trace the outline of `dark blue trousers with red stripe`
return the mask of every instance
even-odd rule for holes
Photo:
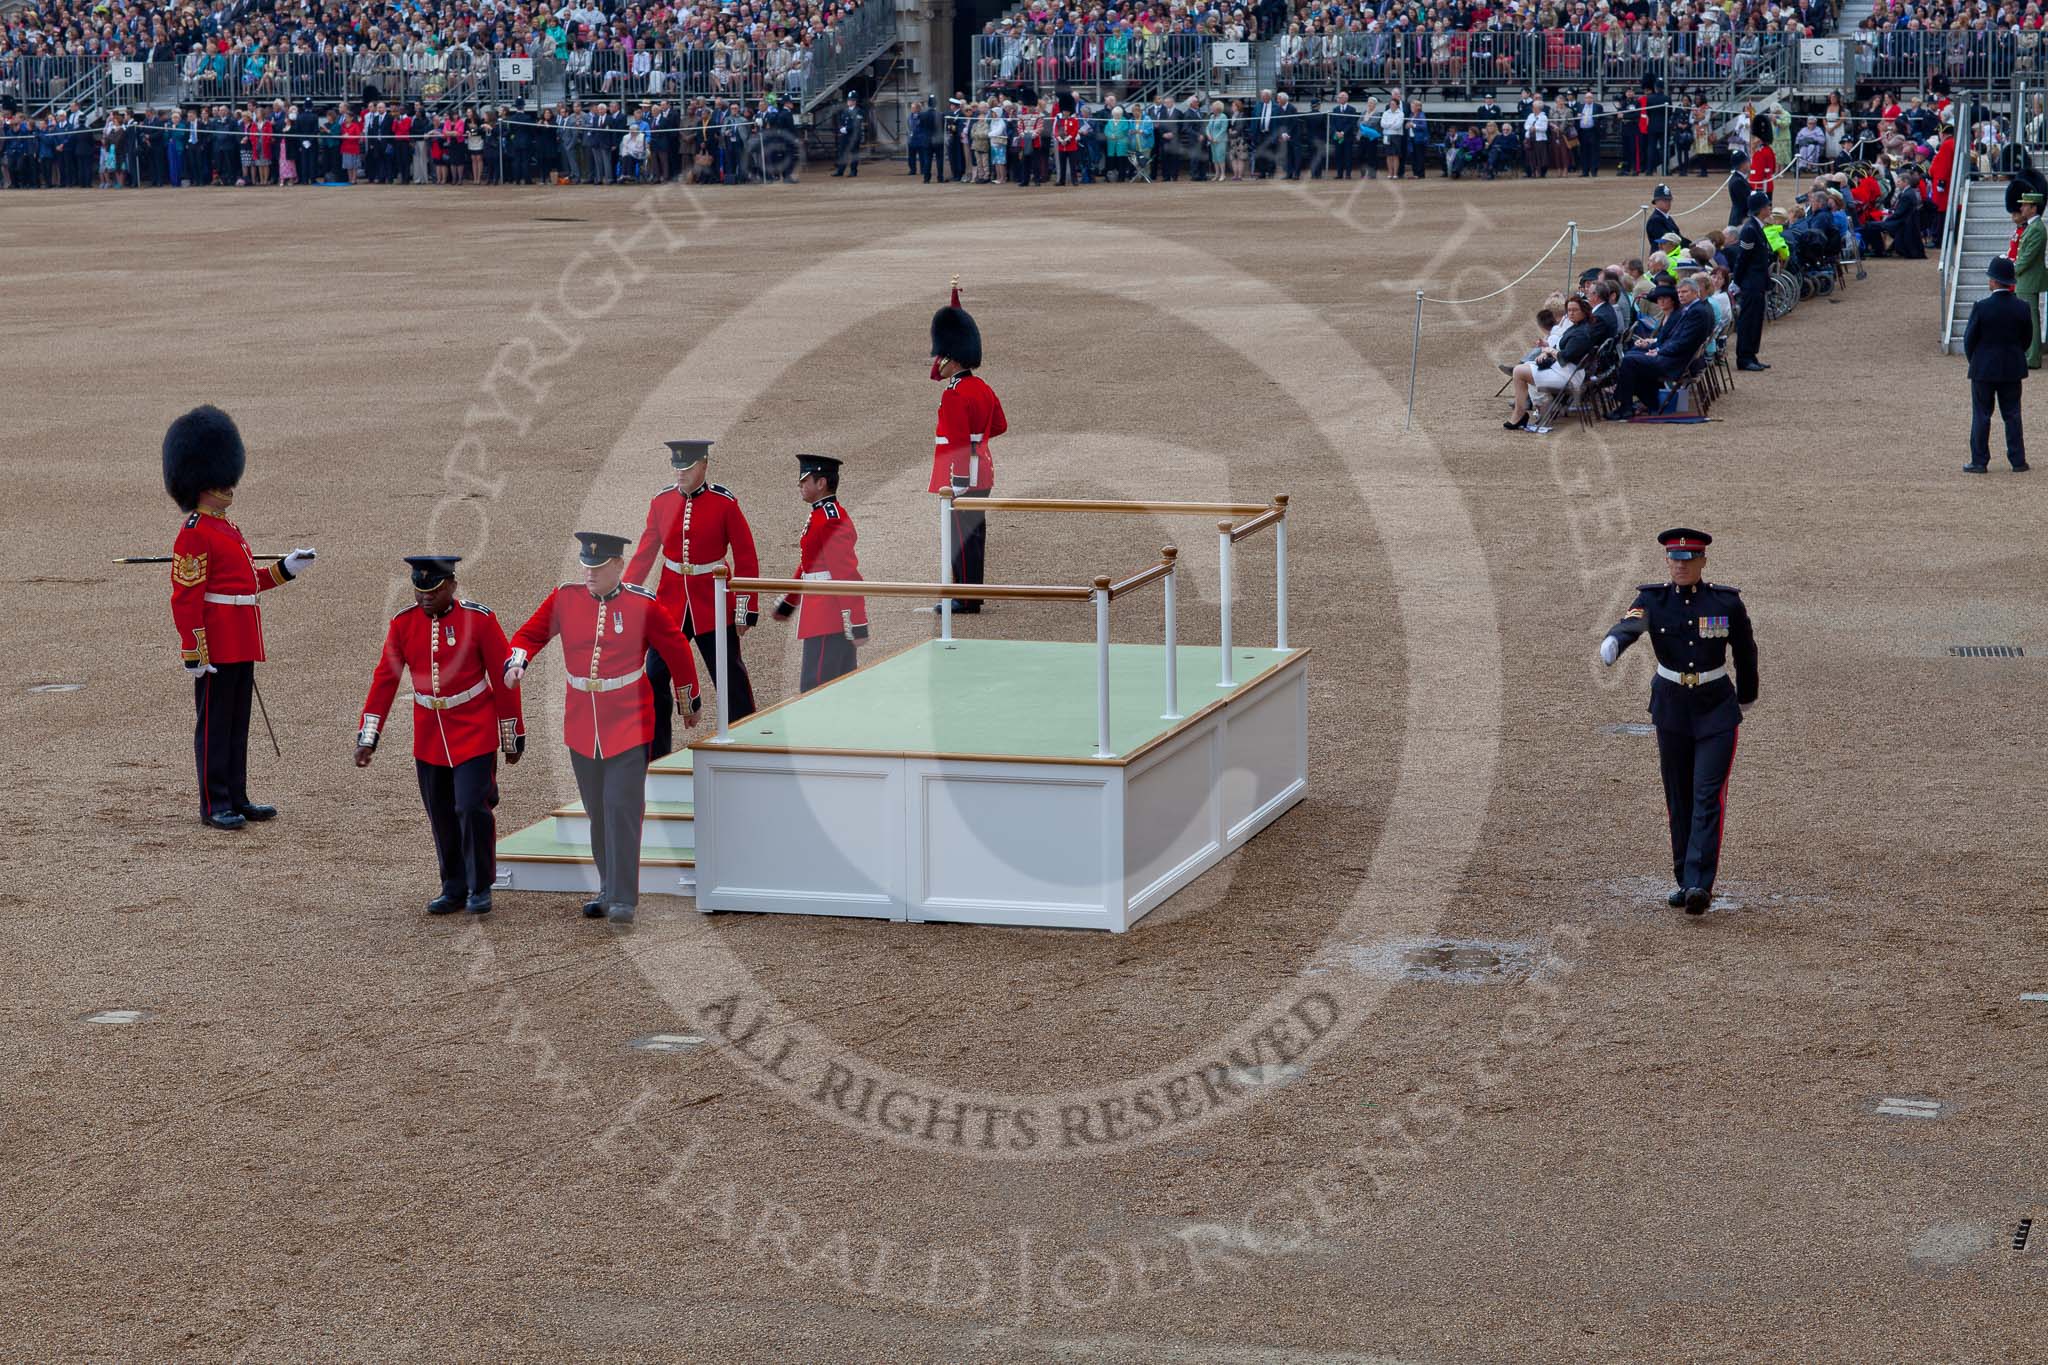
[[[1716,882],[1724,821],[1727,788],[1740,729],[1699,738],[1681,730],[1658,728],[1657,735],[1671,837],[1674,878],[1679,887],[1711,890]]]
[[[202,820],[214,814],[235,813],[248,804],[246,774],[254,663],[216,664],[215,671],[195,678],[195,753]]]

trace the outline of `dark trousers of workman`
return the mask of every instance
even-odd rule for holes
[[[1970,441],[1971,464],[1980,467],[1987,466],[1989,458],[1989,433],[1994,403],[2003,419],[2006,456],[2014,468],[2026,465],[2021,408],[2022,380],[1999,382],[1971,380],[1972,418]]]
[[[857,650],[854,642],[841,634],[809,637],[803,640],[800,673],[800,692],[806,692],[857,669]]]
[[[1770,277],[1764,277],[1759,283],[1745,284],[1741,297],[1736,329],[1736,344],[1737,365],[1757,361],[1766,314],[1770,284]]]
[[[650,761],[666,756],[673,751],[674,698],[672,673],[656,651],[649,650],[646,662],[647,677],[655,697],[653,731],[649,752]],[[756,704],[749,675],[742,659],[740,638],[729,621],[725,627],[728,653],[727,712],[729,722],[734,723],[754,713]],[[704,662],[700,676],[701,684],[715,685],[716,665],[716,632],[706,631],[691,636]]]
[[[217,814],[235,813],[249,804],[246,786],[247,751],[253,689],[253,662],[215,665],[215,671],[194,679],[195,713],[194,746],[202,820]]]
[[[597,899],[607,905],[637,906],[642,828],[645,810],[645,780],[648,762],[648,746],[642,745],[598,760],[571,750],[572,765],[579,795],[591,824],[590,844],[600,883]]]
[[[951,568],[953,582],[963,584],[981,584],[985,582],[986,514],[978,511],[957,510],[960,499],[988,497],[989,490],[956,492],[952,531],[953,549]],[[978,612],[982,606],[979,598],[955,598],[955,611]]]
[[[416,759],[419,786],[435,844],[442,895],[458,899],[491,891],[495,878],[495,807],[498,801],[496,752],[488,752],[451,767]]]
[[[1680,888],[1712,890],[1716,880],[1724,822],[1727,786],[1737,745],[1739,727],[1699,739],[1684,731],[1658,728],[1657,735],[1670,830],[1675,881]]]

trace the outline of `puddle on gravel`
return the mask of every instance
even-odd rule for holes
[[[1508,984],[1528,979],[1539,951],[1531,944],[1477,940],[1430,939],[1342,947],[1308,967],[1309,975],[1335,970],[1354,971],[1385,979],[1423,983],[1471,985]]]

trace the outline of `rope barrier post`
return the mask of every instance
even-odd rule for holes
[[[1220,663],[1219,688],[1233,688],[1235,684],[1232,673],[1232,561],[1231,522],[1220,520],[1217,524],[1219,533],[1220,623]]]
[[[1411,359],[1411,370],[1407,401],[1407,416],[1404,430],[1412,430],[1417,371],[1419,364],[1419,349],[1424,298],[1424,292],[1417,289],[1415,297],[1416,302]]]
[[[1578,223],[1574,220],[1567,223],[1567,232],[1569,243],[1567,253],[1567,265],[1565,291],[1568,296],[1575,286],[1575,262],[1579,241]]]
[[[1287,634],[1287,531],[1286,512],[1289,494],[1277,494],[1274,499],[1274,505],[1281,509],[1281,516],[1275,526],[1276,637],[1275,652],[1288,651]]]
[[[1165,669],[1165,694],[1166,706],[1161,718],[1170,721],[1181,719],[1182,715],[1178,705],[1176,589],[1177,577],[1177,547],[1170,545],[1162,548],[1162,557],[1170,566],[1163,580]]]
[[[949,586],[952,582],[953,546],[952,542],[954,499],[953,489],[945,488],[939,494],[941,561],[939,581]],[[939,609],[942,641],[952,641],[952,599],[949,594],[941,598]]]
[[[727,582],[729,567],[721,563],[714,571],[714,609],[713,613],[715,645],[714,685],[716,690],[716,742],[729,743],[729,715],[727,683],[729,663],[727,601]],[[656,698],[656,704],[663,704],[666,699]]]
[[[1094,579],[1097,649],[1097,719],[1098,739],[1096,747],[1099,757],[1113,757],[1110,735],[1110,665],[1109,619],[1111,579],[1105,575]]]

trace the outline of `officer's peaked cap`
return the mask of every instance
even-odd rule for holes
[[[1680,527],[1664,531],[1656,538],[1665,548],[1667,558],[1678,560],[1688,560],[1703,554],[1713,538],[1710,534],[1691,528]]]
[[[200,494],[209,490],[236,487],[244,474],[246,459],[244,446],[234,420],[217,407],[203,404],[175,420],[167,430],[161,447],[164,487],[177,505],[187,512],[197,509]]]

